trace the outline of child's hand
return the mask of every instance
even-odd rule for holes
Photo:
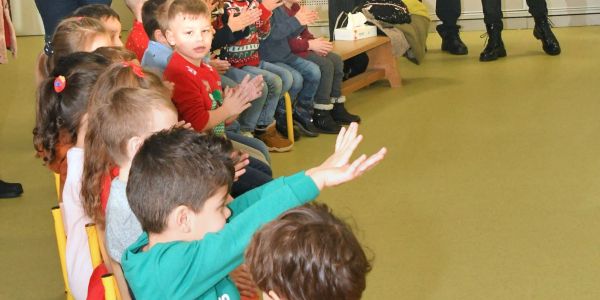
[[[278,7],[284,4],[282,0],[263,0],[262,3],[264,7],[270,11],[272,11]]]
[[[212,67],[216,69],[216,70],[219,74],[223,74],[228,70],[231,65],[230,64],[227,60],[222,60],[215,57],[217,56],[213,55],[210,60],[209,63]]]
[[[249,163],[249,154],[241,152],[242,151],[236,151],[232,152],[231,157],[235,164],[234,167],[235,172],[234,177],[234,182],[238,180],[240,176],[241,176],[246,172],[245,168]]]
[[[237,115],[241,113],[251,105],[250,102],[257,98],[255,89],[250,88],[250,76],[246,75],[240,84],[235,88],[226,88],[224,92],[223,103],[222,107],[227,113],[227,118]]]
[[[247,75],[244,79],[238,86],[238,88],[243,90],[245,95],[252,101],[260,97],[262,94],[264,82],[262,75],[258,75],[250,79]]]
[[[379,163],[384,157],[387,151],[385,147],[373,155],[367,158],[364,154],[350,164],[350,158],[362,139],[362,135],[357,135],[358,126],[357,123],[352,123],[347,130],[343,127],[336,140],[335,151],[329,158],[318,167],[307,170],[306,175],[310,176],[321,191],[325,187],[329,187],[341,184],[352,180],[358,177]]]
[[[250,9],[242,8],[240,15],[234,16],[230,11],[229,14],[228,25],[231,31],[234,32],[243,30],[247,27],[259,21],[262,11],[256,8]]]
[[[171,92],[172,93],[174,89],[174,83],[169,81],[163,81],[163,83]]]
[[[229,274],[239,291],[241,295],[247,297],[251,298],[255,296],[257,291],[257,287],[254,283],[248,270],[246,265],[243,264]]]
[[[182,121],[178,121],[173,127],[174,128],[180,128],[189,129],[193,130],[191,123],[186,122],[185,120],[180,120]]]
[[[309,47],[308,49],[313,51],[317,54],[321,56],[324,56],[328,54],[333,48],[333,44],[330,42],[321,38],[316,38],[318,39],[313,39],[308,41]]]
[[[303,6],[302,6],[295,16],[301,25],[308,25],[314,23],[318,18],[318,12],[309,9]]]

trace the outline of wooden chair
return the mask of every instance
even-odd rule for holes
[[[60,206],[56,206],[51,209],[54,222],[54,227],[60,261],[61,269],[65,288],[66,300],[72,300],[74,299],[69,287],[67,274],[66,267],[66,237],[62,215],[62,211]]]

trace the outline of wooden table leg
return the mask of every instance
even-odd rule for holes
[[[400,75],[397,67],[397,63],[392,53],[391,43],[389,42],[372,49],[366,52],[369,57],[369,63],[367,69],[381,69],[385,70],[385,77],[389,82],[391,87],[400,87],[402,84]]]

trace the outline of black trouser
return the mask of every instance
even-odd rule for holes
[[[455,26],[461,11],[461,7],[460,0],[436,0],[436,14],[443,23],[444,26],[452,27]],[[501,8],[501,0],[482,0],[482,4],[484,15],[484,22],[487,24],[500,23],[503,16]],[[535,18],[541,18],[546,17],[548,13],[546,0],[527,0],[527,4],[529,8],[529,13]]]
[[[501,22],[503,16],[501,8],[501,0],[482,0],[482,3],[484,15],[484,21],[486,24],[499,23]],[[548,13],[546,1],[544,0],[526,0],[527,4],[529,8],[529,13],[535,18],[542,18],[546,17]]]

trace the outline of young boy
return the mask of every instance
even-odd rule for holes
[[[284,213],[275,220],[262,227],[253,237],[245,255],[245,260],[254,280],[263,293],[263,300],[293,300],[332,299],[359,300],[366,286],[366,275],[371,269],[370,263],[348,224],[337,218],[326,205],[313,203],[292,209]]]
[[[290,96],[297,101],[294,113],[294,122],[300,128],[313,127],[321,133],[337,134],[341,127],[332,118],[329,112],[331,105],[329,98],[325,100],[315,98],[321,79],[321,71],[318,65],[312,62],[293,54],[288,43],[288,39],[296,37],[304,28],[304,26],[313,23],[318,17],[317,12],[302,8],[291,18],[283,6],[273,10],[272,23],[273,28],[270,35],[265,39],[259,50],[262,57],[269,62],[276,63],[291,72],[294,78],[294,84],[290,90]],[[278,117],[285,113],[284,105],[280,103],[277,110]]]
[[[339,124],[348,124],[352,122],[360,122],[360,117],[347,112],[344,105],[346,97],[341,95],[341,87],[344,74],[343,69],[344,64],[340,56],[332,52],[333,44],[327,40],[320,38],[316,38],[311,34],[306,26],[303,26],[303,30],[297,36],[293,37],[288,40],[291,51],[296,55],[315,63],[319,66],[321,73],[321,78],[314,98],[315,104],[315,122],[319,123],[320,115],[325,115],[330,113],[333,120]],[[284,9],[289,17],[293,17],[302,9],[297,0],[283,0],[284,4]]]
[[[168,23],[168,14],[169,2],[166,0],[149,0],[142,6],[142,17],[143,27],[147,35],[150,39],[148,43],[147,48],[143,54],[141,64],[143,67],[155,71],[158,75],[162,77],[164,71],[172,55],[173,51],[165,37],[164,32],[166,31]]]
[[[123,270],[136,299],[240,299],[238,291],[227,275],[242,263],[244,250],[254,232],[261,226],[287,210],[313,200],[323,188],[353,180],[378,163],[385,156],[385,148],[368,159],[364,155],[350,164],[349,159],[362,137],[357,135],[357,126],[354,122],[346,133],[343,129],[336,143],[336,152],[319,166],[289,177],[282,177],[237,198],[231,203],[228,193],[233,177],[233,168],[231,160],[218,150],[225,141],[210,135],[204,136],[194,132],[181,129],[160,132],[148,138],[135,156],[131,167],[127,189],[127,196],[132,210],[140,222],[144,232],[136,242],[127,249],[122,258]]]
[[[120,22],[120,18],[117,12],[108,6],[103,4],[89,4],[76,9],[72,16],[79,17],[87,17],[99,20],[107,30],[111,38],[112,46],[123,46],[121,39],[121,31],[122,27]]]
[[[136,54],[138,61],[141,61],[144,53],[145,52],[149,42],[149,35],[146,34],[145,29],[142,22],[142,8],[144,4],[147,0],[125,0],[125,4],[130,10],[134,16],[134,22],[132,27],[127,38],[125,45],[126,48],[132,51]]]

